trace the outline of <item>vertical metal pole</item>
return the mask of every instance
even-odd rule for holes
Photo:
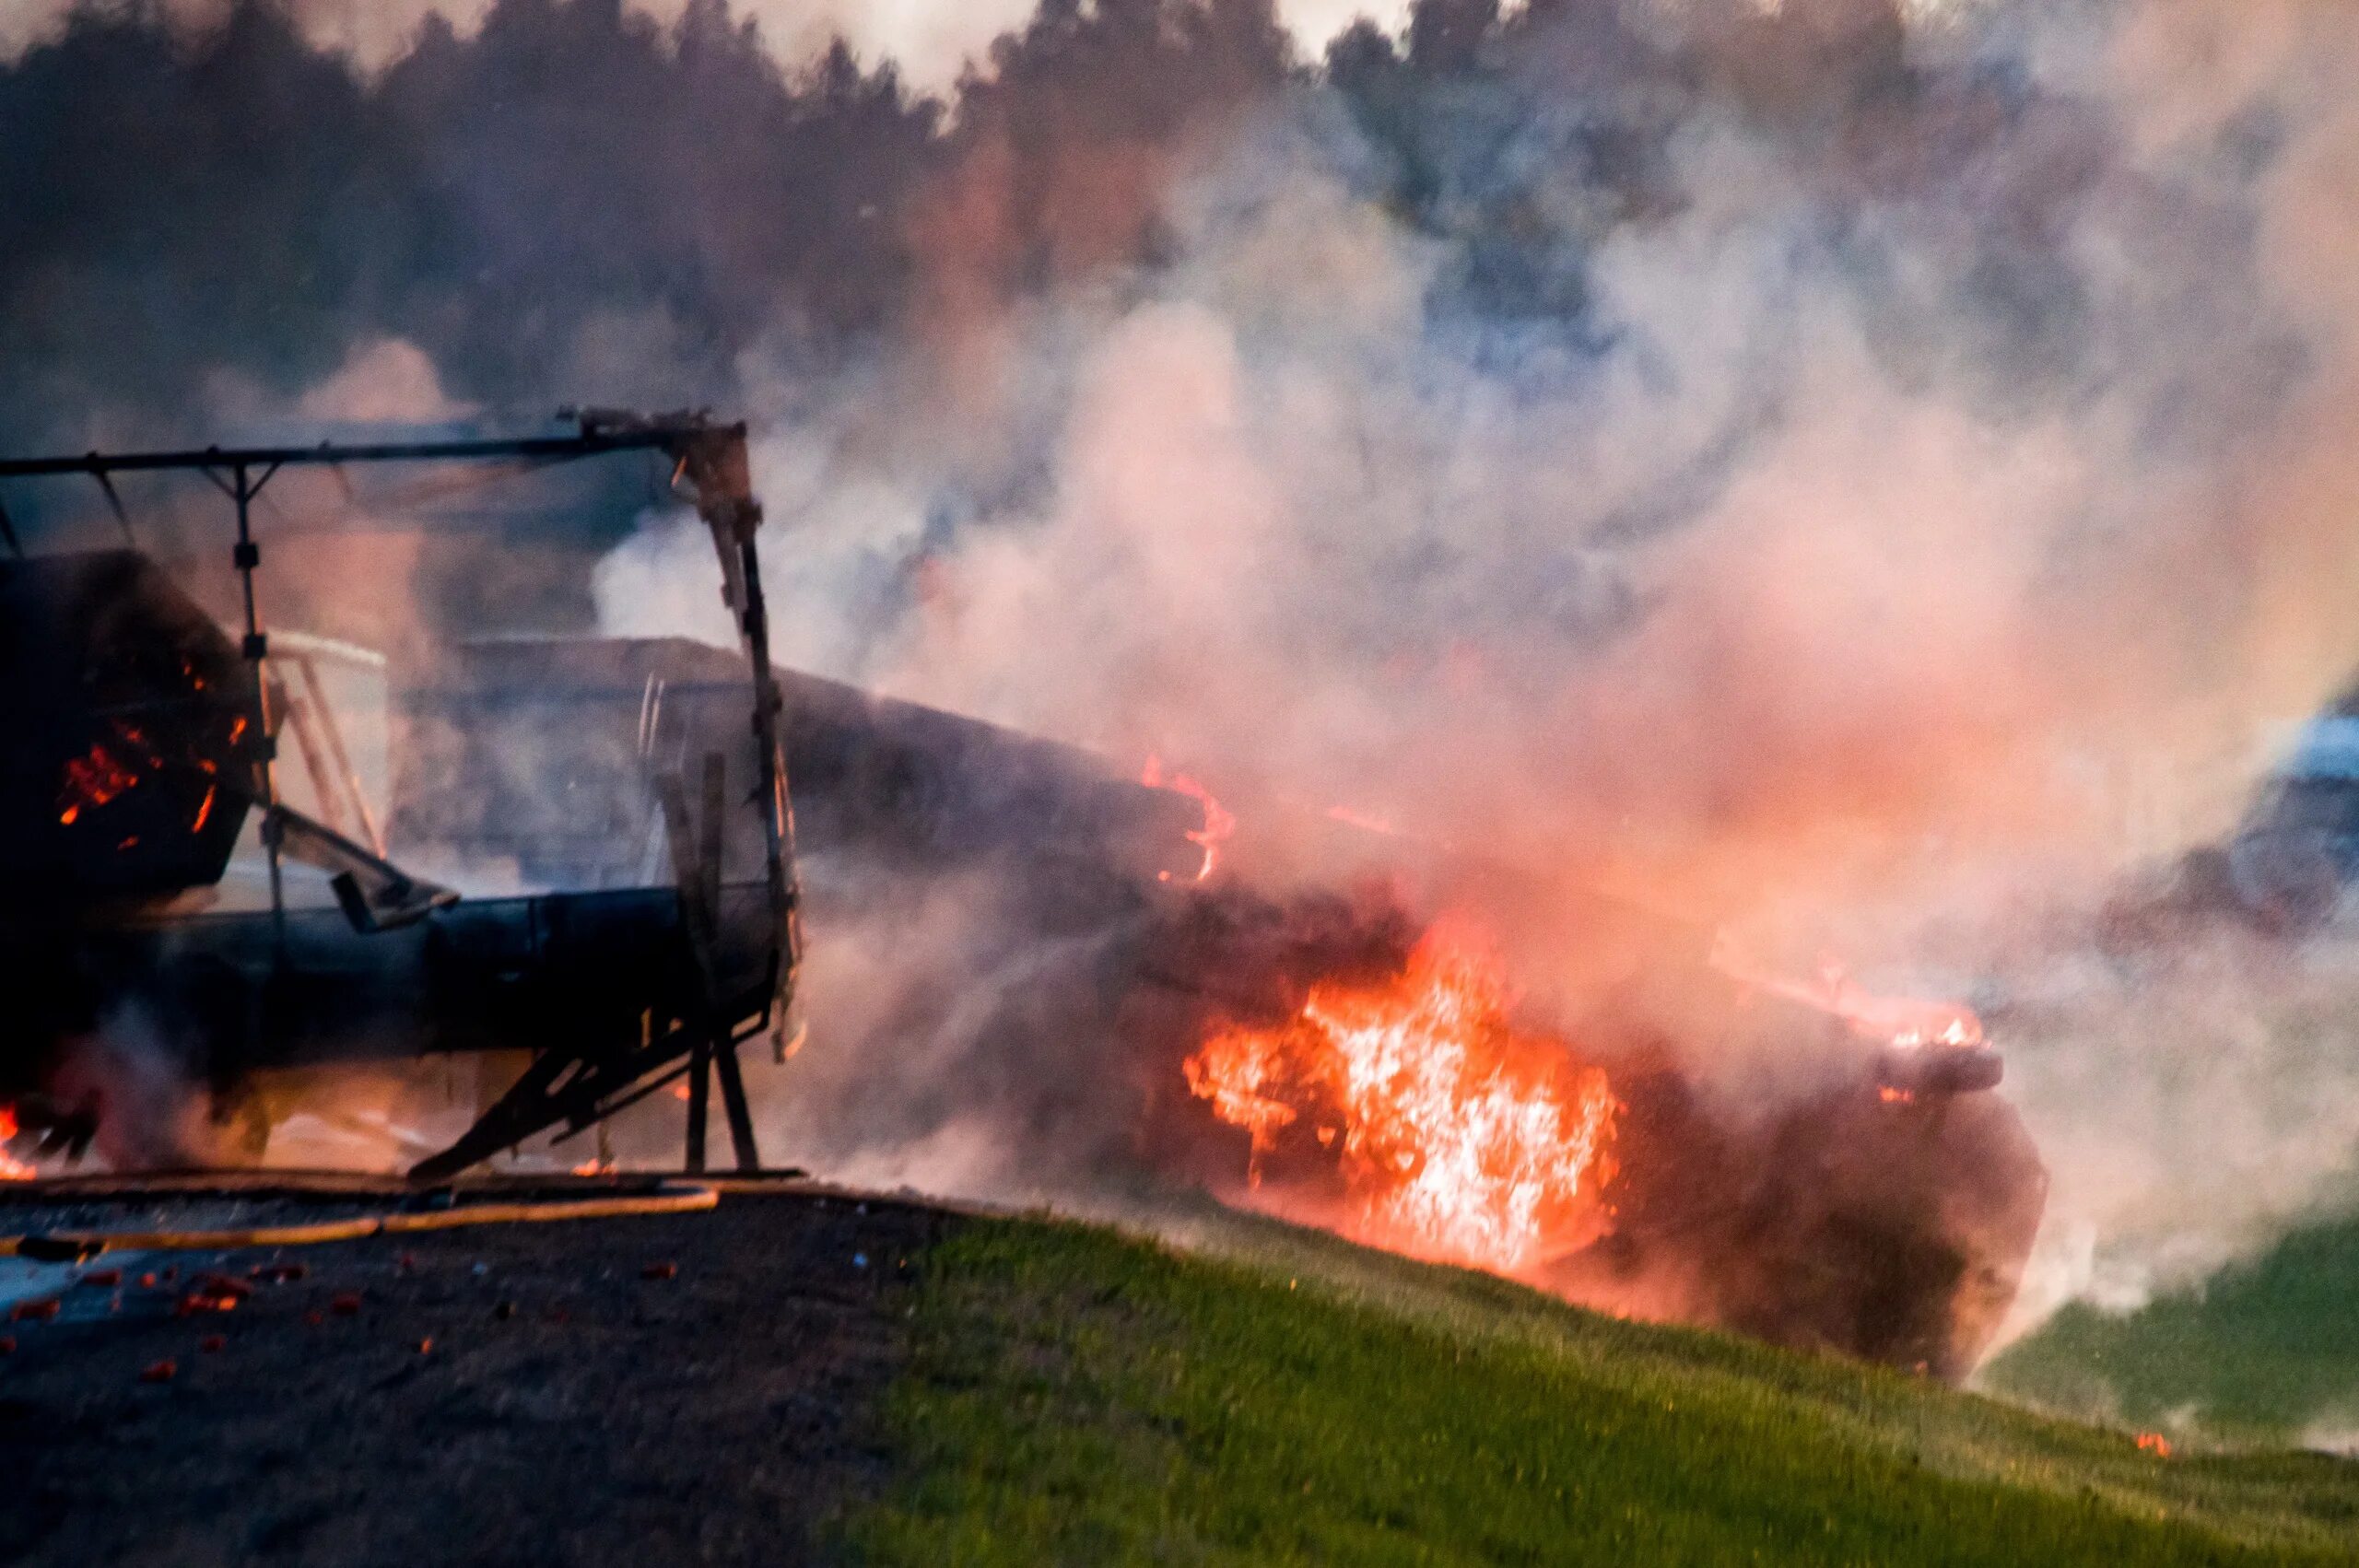
[[[752,669],[757,710],[753,720],[765,840],[768,894],[772,915],[782,923],[782,949],[772,988],[771,1027],[775,1059],[781,1064],[789,1058],[788,1014],[803,950],[799,872],[792,798],[780,730],[785,700],[770,660],[766,603],[752,526],[740,526],[736,540],[743,591],[741,626]]]
[[[260,556],[251,532],[251,504],[259,487],[250,483],[249,468],[242,462],[233,466],[233,496],[237,506],[238,543],[233,558],[241,578],[245,628],[242,654],[252,670],[255,712],[259,725],[257,783],[266,809],[260,832],[266,854],[275,933],[275,958],[282,962],[285,956],[286,925],[279,837],[276,824],[267,809],[277,805],[267,667],[267,642],[258,618],[255,579]]]
[[[765,841],[766,871],[773,908],[786,912],[795,905],[794,827],[780,726],[785,702],[770,661],[766,600],[759,575],[757,552],[752,532],[745,530],[737,539],[744,595],[742,630],[751,665],[757,702],[755,728]]]

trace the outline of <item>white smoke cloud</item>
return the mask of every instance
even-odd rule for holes
[[[1594,328],[1586,345],[1435,312],[1448,250],[1363,196],[1348,173],[1368,153],[1326,118],[1253,128],[1168,199],[1177,261],[1117,290],[1071,294],[993,324],[990,399],[920,395],[928,365],[894,366],[765,450],[769,558],[797,656],[825,670],[1123,754],[1160,748],[1215,774],[1377,806],[1529,865],[1605,857],[1650,895],[1778,940],[1838,932],[1872,957],[1906,958],[1928,915],[1995,925],[2015,899],[2095,897],[2155,839],[2125,833],[2117,778],[2134,771],[2171,799],[2157,815],[2181,841],[2215,828],[2250,778],[2251,737],[2318,702],[2359,656],[2348,428],[2358,405],[2358,121],[2339,87],[2359,63],[2359,25],[2315,6],[2153,3],[2119,7],[1919,6],[1917,47],[1966,69],[2015,70],[2051,95],[2025,111],[1970,89],[1878,125],[1875,147],[1769,128],[1736,106],[1703,101],[1671,136],[1676,208],[1610,228],[1581,262]],[[2318,1053],[2321,981],[2227,965],[2154,993],[2085,973],[2022,1038],[2013,1093],[2058,1170],[2029,1309],[2078,1292],[2118,1301],[2248,1246],[2351,1159],[2359,1098]],[[671,610],[711,592],[691,544],[651,532],[601,568],[598,600],[610,627],[727,636],[712,609]]]

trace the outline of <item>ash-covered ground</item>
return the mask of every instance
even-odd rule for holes
[[[0,1540],[16,1564],[620,1564],[803,1562],[832,1511],[882,1479],[871,1412],[902,1352],[901,1286],[954,1219],[935,1209],[804,1190],[729,1194],[713,1211],[459,1229],[299,1248],[104,1256],[55,1276],[65,1286],[55,1320],[0,1323],[17,1347],[0,1363]],[[239,1281],[252,1292],[230,1311],[181,1309],[209,1275]],[[248,1203],[235,1223],[283,1223],[323,1217]],[[13,1205],[0,1218],[11,1234],[40,1229],[43,1216]]]

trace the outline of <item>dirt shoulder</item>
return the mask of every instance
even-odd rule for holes
[[[0,1537],[18,1564],[604,1564],[787,1562],[809,1560],[816,1529],[838,1506],[883,1481],[871,1411],[906,1353],[905,1282],[956,1218],[932,1209],[849,1197],[785,1192],[729,1195],[710,1212],[475,1228],[288,1249],[100,1258],[78,1272],[124,1270],[119,1287],[84,1282],[68,1289],[59,1320],[0,1325],[18,1345],[0,1363]],[[240,1281],[252,1292],[231,1310],[181,1313],[181,1303],[207,1273]],[[272,1282],[270,1268],[299,1264],[301,1279]],[[142,1377],[170,1360],[169,1381]]]

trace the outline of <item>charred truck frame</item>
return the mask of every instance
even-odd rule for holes
[[[181,1068],[224,1094],[256,1069],[468,1050],[533,1048],[524,1072],[454,1143],[417,1164],[413,1177],[436,1181],[553,1127],[578,1132],[685,1078],[687,1168],[703,1169],[710,1089],[717,1080],[738,1168],[760,1166],[737,1050],[766,1033],[784,1054],[801,947],[794,831],[780,732],[783,715],[755,543],[763,514],[751,490],[745,427],[692,415],[581,413],[569,433],[540,438],[189,450],[0,462],[0,481],[77,475],[96,481],[120,521],[117,474],[188,472],[207,477],[232,504],[243,628],[238,644],[135,549],[28,557],[3,510],[0,535],[17,558],[0,563],[0,718],[12,740],[0,762],[0,985],[31,1003],[0,1049],[0,1095],[49,1147],[87,1145],[100,1107],[42,1093],[58,1043],[100,1027],[102,1012],[133,999],[172,1022]],[[674,883],[467,900],[391,861],[317,682],[314,638],[275,645],[261,612],[252,504],[283,469],[373,464],[557,463],[636,451],[668,460],[673,489],[709,527],[745,655],[752,778],[731,780],[723,754],[708,751],[692,784],[680,769],[651,778]],[[188,910],[188,896],[220,883],[250,815],[257,815],[271,895],[266,910]],[[348,782],[354,821],[317,821],[281,799],[278,746],[292,727],[312,779]],[[759,822],[759,875],[724,877],[724,825],[734,797]],[[291,907],[284,870],[295,861],[328,873],[334,907]]]

